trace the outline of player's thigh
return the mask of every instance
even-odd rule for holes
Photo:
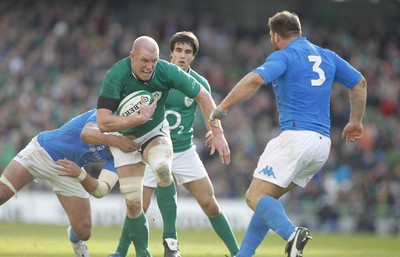
[[[308,177],[304,179],[304,183],[299,183],[293,179],[303,170],[310,166],[310,163],[320,160],[320,157],[316,157],[316,152],[320,151],[319,145],[325,140],[329,141],[329,138],[322,136],[316,132],[308,131],[284,131],[277,137],[271,140],[267,145],[264,151],[260,157],[259,161],[255,170],[253,176],[261,180],[267,181],[282,188],[286,188],[293,182],[304,187],[305,183],[311,179],[313,174],[317,171],[312,170],[314,173],[310,173]]]
[[[157,180],[156,176],[152,170],[150,166],[151,165],[146,165],[143,182],[143,185],[147,187],[156,188],[157,186]]]
[[[121,180],[121,178],[132,177],[143,177],[144,175],[146,165],[142,162],[137,162],[139,163],[125,165],[117,168],[118,176]]]
[[[170,137],[158,135],[158,136],[155,137],[148,142],[146,142],[146,145],[144,149],[143,150],[143,156],[144,160],[148,161],[148,154],[151,149],[155,146],[160,145],[164,145],[172,150],[172,143]]]
[[[214,189],[210,180],[208,176],[184,184],[183,185],[193,196],[199,204],[208,217],[212,217],[216,216],[220,213],[218,204],[214,194]]]
[[[89,198],[86,198],[74,196],[68,196],[57,194],[59,200],[69,219],[71,225],[74,229],[74,231],[78,234],[82,233],[83,230],[90,230],[92,225],[91,218],[91,207]]]
[[[209,199],[213,197],[214,195],[214,189],[208,176],[200,179],[196,180],[183,184],[183,185],[193,196],[199,203],[209,201]]]
[[[314,140],[313,144],[309,148],[308,154],[303,158],[303,165],[301,165],[299,171],[293,179],[292,182],[304,188],[307,184],[313,177],[317,173],[319,172],[326,162],[329,156],[331,144],[331,140],[327,137],[319,136],[317,140]]]
[[[33,177],[25,167],[15,160],[12,160],[5,169],[2,174],[13,187],[18,191],[23,188],[26,184],[30,183],[34,179]]]

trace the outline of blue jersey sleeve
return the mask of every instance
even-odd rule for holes
[[[267,58],[263,64],[253,70],[263,78],[265,84],[271,83],[275,94],[277,106],[279,113],[279,121],[282,131],[287,130],[311,130],[329,136],[330,134],[330,97],[332,86],[335,81],[349,88],[353,87],[361,80],[362,76],[357,70],[331,50],[322,48],[307,41],[303,36],[292,41],[284,48],[274,52]]]
[[[86,124],[90,123],[97,124],[97,111],[96,111],[92,113],[88,119],[87,118]]]
[[[362,78],[362,74],[348,63],[348,62],[339,56],[337,54],[333,53],[336,60],[336,72],[335,81],[349,88],[353,88],[357,83],[359,83]]]
[[[72,119],[59,128],[51,131],[44,131],[38,135],[38,143],[44,148],[54,161],[65,158],[73,161],[81,167],[85,166],[88,163],[108,161],[108,160],[112,159],[108,146],[102,145],[91,145],[83,141],[80,137],[83,127],[89,122],[96,122],[96,110],[93,109]]]
[[[259,73],[262,78],[263,78],[264,82],[265,85],[275,80],[281,76],[286,71],[287,67],[287,58],[282,52],[278,51],[276,51],[269,56],[262,65],[253,70],[253,72]]]

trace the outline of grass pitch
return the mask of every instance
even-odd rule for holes
[[[70,257],[75,255],[67,238],[65,226],[42,225],[0,222],[0,257]],[[400,236],[379,237],[374,235],[360,234],[324,234],[311,231],[313,238],[308,244],[304,251],[304,257],[389,257],[400,256]],[[183,257],[222,257],[228,254],[226,247],[212,230],[179,230],[180,251]],[[92,257],[104,257],[115,250],[120,232],[120,227],[94,227],[91,238],[87,243]],[[270,233],[257,250],[255,256],[278,257],[284,257],[285,242],[274,233]],[[150,233],[150,247],[154,257],[163,257],[161,231],[152,229]],[[242,240],[243,232],[236,232],[238,243]],[[136,256],[132,245],[128,256]]]

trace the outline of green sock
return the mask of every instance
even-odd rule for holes
[[[167,238],[171,238],[178,239],[176,228],[177,211],[176,194],[176,188],[175,183],[173,183],[166,187],[157,186],[157,190],[156,193],[158,206],[163,219],[163,239]]]
[[[121,233],[118,245],[116,251],[122,256],[120,257],[124,257],[127,255],[129,248],[129,247],[132,241],[129,235],[129,231],[128,224],[129,221],[127,216],[126,216],[123,227]]]
[[[222,213],[221,213],[217,216],[209,219],[213,228],[217,234],[223,241],[229,250],[232,256],[237,254],[238,250],[239,252],[239,247],[233,232],[224,214]]]
[[[136,255],[138,257],[150,257],[152,256],[148,247],[148,239],[149,235],[148,224],[147,219],[143,211],[140,216],[138,218],[132,219],[128,217],[126,217],[126,222],[127,226],[129,229],[129,234],[135,247]]]

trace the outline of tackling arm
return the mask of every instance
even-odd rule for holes
[[[100,132],[99,128],[98,128],[97,124],[88,122],[83,128],[80,136],[82,140],[90,144],[97,145],[103,145],[112,146],[120,148],[123,152],[131,152],[139,149],[139,144],[136,143],[133,136],[124,136],[107,134]]]
[[[60,166],[56,168],[59,172],[58,176],[66,176],[73,177],[77,178],[87,192],[88,192],[92,195],[97,198],[101,198],[108,194],[118,180],[117,174],[108,170],[104,169],[101,172],[98,179],[91,176],[86,172],[84,168],[80,168],[76,163],[67,159],[62,159],[54,162]]]
[[[254,72],[250,72],[239,81],[235,86],[223,100],[218,107],[219,111],[225,115],[229,109],[243,101],[248,99],[254,95],[264,83],[264,81],[258,73]]]

